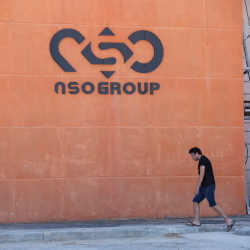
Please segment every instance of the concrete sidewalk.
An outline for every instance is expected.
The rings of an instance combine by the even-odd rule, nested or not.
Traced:
[[[139,238],[148,237],[153,237],[170,236],[176,234],[186,234],[202,232],[225,232],[226,227],[224,221],[220,218],[205,218],[201,219],[202,227],[194,227],[186,226],[185,223],[189,221],[188,219],[170,218],[172,219],[165,218],[167,219],[153,220],[131,220],[97,221],[93,222],[55,223],[29,224],[0,224],[0,243],[13,242],[38,241],[42,241],[46,242],[51,241],[91,240],[122,239],[133,237]],[[232,231],[232,233],[239,235],[250,235],[250,216],[243,216],[241,217],[233,217],[236,222],[236,224]]]

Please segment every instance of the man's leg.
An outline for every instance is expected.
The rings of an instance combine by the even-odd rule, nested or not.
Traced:
[[[199,203],[195,202],[193,202],[194,214],[194,218],[193,223],[197,225],[200,225],[200,208]]]
[[[196,194],[193,200],[194,217],[193,222],[196,225],[200,225],[200,205],[198,204],[204,200],[205,196],[202,188],[200,188],[198,194]]]
[[[228,218],[226,214],[224,212],[219,205],[216,205],[211,208],[213,208],[216,213],[217,211],[217,214],[223,217],[227,225],[231,225],[233,221],[231,220],[233,219]]]
[[[219,215],[223,217],[225,221],[228,226],[231,225],[232,225],[233,221],[232,219],[228,218],[224,212],[219,205],[216,204],[215,197],[215,185],[213,185],[209,187],[206,190],[206,197],[208,201],[211,208]]]

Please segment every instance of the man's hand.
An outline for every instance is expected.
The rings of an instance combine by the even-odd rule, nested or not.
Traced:
[[[199,192],[199,190],[205,174],[205,166],[200,166],[200,174],[198,178],[198,182],[196,192],[197,195]]]

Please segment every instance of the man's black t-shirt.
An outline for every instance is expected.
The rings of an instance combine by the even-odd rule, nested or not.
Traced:
[[[206,187],[215,184],[215,181],[213,172],[212,165],[209,159],[206,157],[202,155],[199,161],[198,168],[198,172],[200,175],[200,166],[205,166],[205,174],[203,180],[201,184],[202,187]]]

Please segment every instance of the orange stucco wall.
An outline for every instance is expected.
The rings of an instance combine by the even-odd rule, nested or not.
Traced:
[[[154,218],[168,216],[190,216],[192,212],[192,197],[194,193],[197,173],[196,166],[187,153],[191,146],[200,146],[213,163],[217,184],[217,200],[229,215],[245,214],[244,139],[243,122],[242,43],[242,8],[240,0],[54,0],[0,0],[0,191],[0,222],[62,221],[113,218]],[[99,82],[158,82],[161,88],[152,95],[135,93],[131,95],[102,95],[97,92],[88,95],[81,92],[74,95],[69,93],[63,94],[55,92],[55,83],[60,81],[66,84],[74,80],[79,83],[92,82],[96,87]],[[147,30],[157,35],[164,47],[163,61],[155,71],[145,74],[132,71],[131,66],[136,60],[147,63],[155,53],[149,42],[143,40],[134,45],[127,38],[137,30]],[[50,42],[55,33],[64,28],[76,29],[86,38],[80,45],[69,37],[60,42],[60,51],[78,72],[64,72],[52,58],[50,52]],[[95,55],[102,58],[115,57],[118,62],[114,65],[92,65],[80,54],[90,41]],[[125,64],[119,51],[114,49],[105,51],[98,48],[100,42],[123,42],[133,51],[133,55]],[[109,27],[116,36],[98,36],[105,27]],[[101,74],[101,70],[117,71],[108,80]],[[213,215],[205,201],[202,207],[202,215]]]

